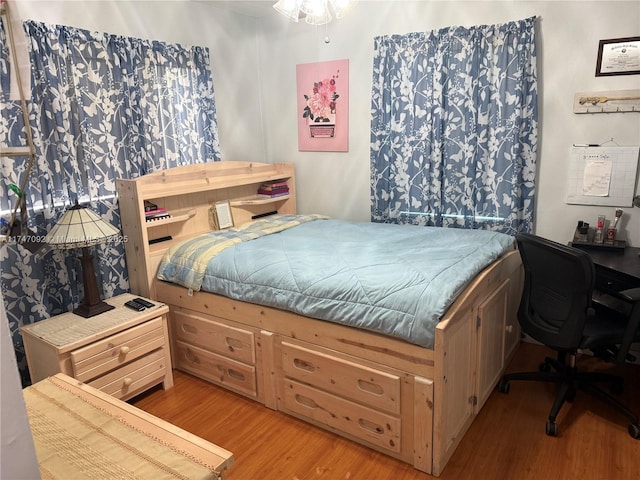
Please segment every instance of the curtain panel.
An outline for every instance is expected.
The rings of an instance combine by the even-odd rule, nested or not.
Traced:
[[[533,226],[538,122],[535,29],[535,16],[524,20],[504,24],[470,27],[452,27],[429,32],[375,37],[374,42],[371,137],[371,221],[490,229],[512,234],[518,231],[531,231]]]
[[[128,206],[117,204],[115,181],[119,178],[134,178],[146,173],[182,165],[220,160],[213,86],[208,49],[100,33],[64,26],[52,26],[28,20],[24,25],[29,43],[32,77],[30,114],[36,157],[26,190],[30,227],[44,237],[66,208],[77,201],[91,208],[116,227],[120,228],[119,210]],[[17,244],[6,244],[0,250],[1,273],[0,282],[19,364],[25,382],[26,366],[19,330],[20,326],[74,309],[82,299],[82,281],[78,251],[39,250],[36,255]],[[105,299],[129,290],[123,243],[93,247],[99,288]],[[3,109],[0,139],[9,143],[24,135],[20,109],[18,105],[6,113]],[[24,173],[25,158],[2,158],[3,188],[9,183],[18,184]],[[3,192],[1,209],[4,217],[15,201],[10,193]],[[4,54],[0,60],[0,73],[4,72],[7,58]],[[6,53],[6,40],[1,43]]]

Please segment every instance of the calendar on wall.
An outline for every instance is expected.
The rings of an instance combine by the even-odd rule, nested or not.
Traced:
[[[637,176],[640,147],[602,146],[573,146],[570,150],[570,159],[567,183],[567,194],[566,203],[571,204],[628,207],[632,206]]]

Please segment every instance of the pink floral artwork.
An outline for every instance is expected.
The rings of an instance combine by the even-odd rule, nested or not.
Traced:
[[[330,61],[297,65],[298,143],[300,151],[331,151],[344,152],[348,151],[348,60]]]

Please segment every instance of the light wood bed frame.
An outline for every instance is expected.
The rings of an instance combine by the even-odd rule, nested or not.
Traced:
[[[296,213],[295,175],[292,163],[263,164],[227,161],[173,168],[134,179],[118,181],[118,190],[131,292],[165,302],[170,308],[173,366],[258,401],[273,409],[282,411],[408,463],[425,472],[438,477],[497,382],[520,340],[516,313],[522,285],[522,272],[519,254],[514,248],[482,271],[460,295],[437,325],[433,350],[381,335],[203,292],[190,293],[183,287],[154,279],[162,254],[175,242],[212,230],[209,212],[212,203],[229,200],[236,226],[268,212]],[[288,180],[290,195],[273,199],[255,195],[262,181]],[[167,209],[173,218],[149,223],[144,220],[145,199]],[[169,240],[149,244],[150,240],[171,236]]]

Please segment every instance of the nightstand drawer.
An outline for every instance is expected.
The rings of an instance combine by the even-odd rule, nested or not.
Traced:
[[[165,375],[167,367],[165,360],[166,358],[163,350],[158,350],[90,382],[88,384],[108,394],[118,398],[126,397],[145,388],[146,386],[157,383]]]
[[[80,349],[74,351],[70,354],[74,377],[81,381],[86,382],[97,377],[163,346],[165,341],[161,316],[115,335],[111,336]]]

